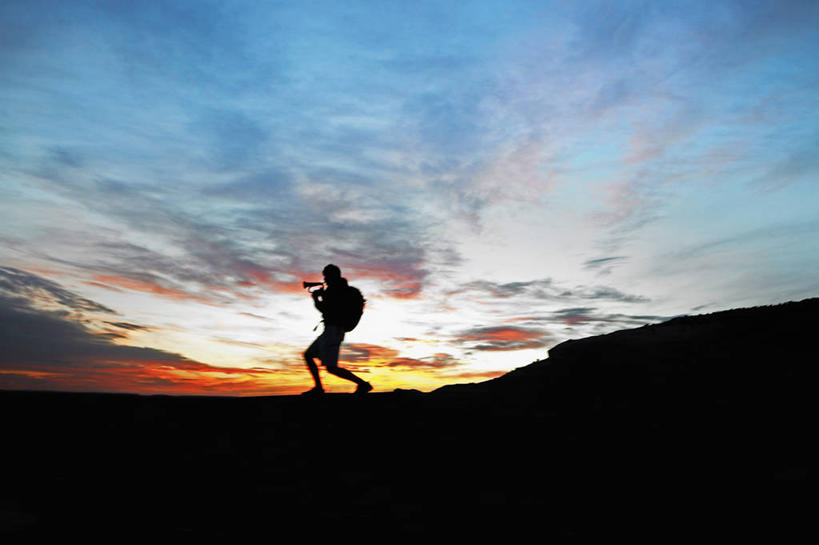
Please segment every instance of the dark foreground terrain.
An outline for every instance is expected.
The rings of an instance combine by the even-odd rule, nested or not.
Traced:
[[[0,488],[0,532],[36,537],[103,536],[108,538],[245,537],[274,541],[283,537],[364,539],[501,537],[510,542],[559,538],[796,537],[811,529],[815,455],[809,447],[815,434],[815,353],[819,299],[677,319],[665,323],[562,344],[551,350],[549,358],[488,382],[447,387],[432,393],[396,392],[364,396],[217,398],[20,392],[0,392],[2,415],[2,484]]]

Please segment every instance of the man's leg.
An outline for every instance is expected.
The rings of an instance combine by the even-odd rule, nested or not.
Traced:
[[[342,378],[353,382],[357,384],[356,394],[365,394],[373,389],[372,385],[368,382],[361,379],[348,370],[335,365],[334,367],[327,367],[328,372]]]
[[[325,338],[321,344],[322,352],[321,360],[328,372],[343,379],[353,382],[358,385],[357,392],[366,392],[371,390],[372,386],[367,382],[361,379],[348,370],[338,366],[338,361],[341,343],[344,338],[344,330],[336,326],[330,325],[325,328]]]
[[[323,390],[322,384],[320,379],[319,370],[315,362],[315,358],[318,346],[319,346],[319,339],[317,338],[304,353],[304,358],[315,384],[314,390]]]
[[[367,383],[358,377],[348,370],[340,367],[336,365],[337,366],[331,367],[326,367],[327,372],[339,377],[350,381],[360,385]]]

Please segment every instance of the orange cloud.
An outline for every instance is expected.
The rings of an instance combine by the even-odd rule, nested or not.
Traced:
[[[92,277],[96,282],[91,284],[111,289],[118,291],[110,286],[116,286],[132,290],[151,293],[179,300],[196,300],[203,301],[206,299],[196,294],[191,294],[179,289],[165,287],[156,283],[141,280],[137,280],[123,276],[109,275],[96,275]]]
[[[415,370],[443,369],[457,366],[461,363],[449,354],[439,353],[423,358],[412,358],[401,356],[397,350],[383,346],[361,343],[343,344],[339,363],[364,364],[374,367],[403,368]]]
[[[507,371],[484,371],[482,372],[464,372],[452,375],[447,375],[447,379],[462,379],[466,380],[473,379],[489,379],[496,378],[503,375],[507,373]]]
[[[390,298],[405,299],[413,299],[419,297],[423,289],[422,279],[426,276],[426,271],[422,270],[410,270],[408,271],[379,267],[353,266],[348,268],[351,277],[351,281],[356,278],[365,278],[377,280],[386,286],[384,291]],[[342,269],[343,274],[346,269]]]
[[[0,381],[4,388],[13,389],[109,392],[123,392],[145,394],[199,395],[206,394],[231,395],[280,395],[296,393],[303,390],[306,381],[303,372],[257,368],[249,369],[217,367],[189,360],[167,361],[98,359],[76,362],[71,366],[47,366],[39,365],[34,370],[29,363],[13,364],[4,364],[4,369],[0,370]]]
[[[342,269],[342,275],[348,278],[353,285],[356,280],[367,278],[377,280],[386,287],[382,290],[388,297],[400,299],[410,299],[418,297],[421,293],[423,288],[421,280],[426,275],[426,271],[400,271],[381,267],[349,266],[339,263]],[[263,286],[271,289],[279,293],[302,293],[304,289],[302,285],[303,280],[321,281],[321,270],[309,271],[294,269],[278,270],[274,271],[251,264],[245,264],[237,270],[244,278],[235,284],[244,288]]]
[[[296,269],[276,270],[271,270],[252,264],[244,264],[237,271],[246,278],[236,282],[236,285],[245,288],[249,287],[262,286],[271,289],[277,293],[303,293],[304,289],[302,285],[302,280],[310,280],[321,281],[321,272],[311,271],[307,272]]]
[[[464,334],[461,338],[465,340],[482,341],[525,341],[538,338],[543,334],[540,332],[515,328],[508,328],[498,327],[496,328],[487,328],[479,332]]]
[[[480,343],[471,347],[478,350],[495,351],[507,351],[538,348],[545,347],[550,334],[541,330],[510,326],[500,326],[498,327],[488,327],[471,329],[455,336],[456,340],[467,343]]]
[[[215,366],[189,359],[179,354],[151,348],[114,343],[125,336],[120,331],[130,331],[142,327],[128,322],[104,322],[117,331],[94,332],[71,314],[62,314],[38,309],[14,300],[14,304],[0,296],[0,379],[0,389],[15,389],[113,392],[187,394],[218,393],[236,395],[286,393],[301,390],[307,377],[290,371],[261,367],[247,369]]]

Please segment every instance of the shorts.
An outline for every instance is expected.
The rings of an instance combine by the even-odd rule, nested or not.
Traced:
[[[318,337],[314,341],[308,348],[305,353],[307,357],[319,359],[325,367],[337,367],[340,349],[340,347],[345,335],[344,329],[340,326],[332,324],[325,324],[323,333]]]

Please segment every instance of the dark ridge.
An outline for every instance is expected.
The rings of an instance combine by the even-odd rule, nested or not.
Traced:
[[[812,360],[804,357],[814,349],[809,344],[819,329],[819,298],[775,305],[728,310],[703,315],[678,317],[661,323],[562,343],[549,350],[549,358],[515,370],[500,377],[479,383],[449,385],[435,390],[433,394],[479,392],[518,395],[525,392],[545,392],[554,380],[585,380],[584,390],[591,390],[592,386],[606,390],[620,389],[632,395],[634,388],[633,380],[655,384],[668,384],[682,388],[703,387],[710,383],[726,381],[737,384],[754,380],[767,381],[775,377],[792,377],[813,370]],[[691,385],[689,381],[697,381],[701,386]]]
[[[28,538],[89,537],[277,539],[284,534],[312,539],[499,538],[512,543],[531,539],[736,538],[793,539],[814,525],[806,498],[815,472],[812,439],[816,410],[813,348],[819,299],[677,319],[660,324],[564,343],[551,349],[549,358],[484,383],[447,387],[428,394],[410,390],[363,396],[223,398],[20,392],[0,392],[3,430],[0,532]]]

